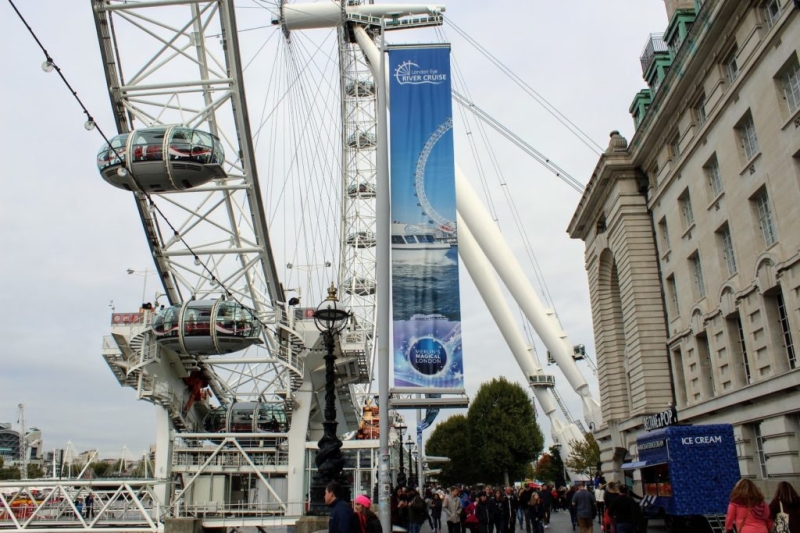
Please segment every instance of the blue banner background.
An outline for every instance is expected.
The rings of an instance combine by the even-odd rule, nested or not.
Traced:
[[[390,122],[392,233],[393,352],[395,385],[451,389],[463,388],[463,372],[457,242],[454,224],[443,224],[434,220],[456,221],[456,214],[451,87],[449,46],[403,47],[390,49]],[[423,211],[415,180],[415,172],[426,143],[439,128],[445,131],[431,149],[424,170],[424,194],[435,213]]]

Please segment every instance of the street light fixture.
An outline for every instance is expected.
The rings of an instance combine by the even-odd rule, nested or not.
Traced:
[[[403,432],[406,428],[406,426],[402,424],[399,424],[394,427],[399,431],[399,471],[396,478],[396,483],[397,487],[406,485],[407,477],[404,469],[403,456],[404,458],[403,443]],[[409,463],[409,468],[411,466]]]
[[[343,487],[346,493],[345,501],[350,500],[347,479],[342,473],[345,460],[341,452],[342,442],[337,435],[337,428],[335,398],[335,338],[345,327],[350,313],[341,307],[337,298],[337,290],[332,283],[328,291],[328,297],[320,305],[314,313],[314,321],[321,334],[326,353],[324,357],[325,365],[325,399],[323,435],[318,444],[318,449],[315,459],[317,470],[311,483],[309,515],[325,516],[329,512],[324,500],[325,486],[332,481],[336,481]]]
[[[414,485],[415,477],[413,474],[413,466],[412,451],[414,444],[410,433],[406,444],[408,451],[409,475],[409,484],[412,488]]]
[[[136,275],[140,276],[144,278],[143,286],[142,299],[142,306],[145,303],[147,282],[148,277],[153,274],[156,274],[156,271],[152,270],[146,268],[144,271],[128,268],[126,271],[128,275]]]

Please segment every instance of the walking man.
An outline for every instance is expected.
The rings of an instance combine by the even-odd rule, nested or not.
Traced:
[[[587,490],[584,483],[580,483],[578,491],[574,495],[572,499],[572,505],[576,510],[578,525],[580,533],[592,533],[593,529],[593,519],[596,508],[596,502],[593,494]]]
[[[343,489],[341,485],[335,481],[328,483],[325,489],[324,501],[331,509],[328,533],[351,533],[351,522],[353,511],[348,502],[343,499]]]

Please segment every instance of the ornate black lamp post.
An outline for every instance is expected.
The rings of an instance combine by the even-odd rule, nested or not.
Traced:
[[[409,484],[411,487],[415,486],[415,477],[413,474],[413,468],[412,449],[414,445],[410,433],[407,440],[406,445],[408,452],[409,474]]]
[[[407,477],[404,468],[403,459],[404,455],[403,446],[403,432],[406,428],[406,426],[401,424],[394,427],[399,431],[399,448],[400,452],[399,457],[399,471],[396,478],[396,483],[398,487],[406,485]],[[409,468],[411,466],[409,463]]]
[[[336,481],[346,489],[346,501],[350,499],[347,478],[342,472],[345,460],[341,452],[342,442],[337,435],[337,428],[335,400],[335,337],[345,328],[350,313],[342,308],[337,299],[337,290],[332,283],[327,298],[314,313],[315,326],[320,330],[326,351],[325,360],[325,406],[324,410],[323,435],[318,444],[318,451],[315,458],[317,470],[311,482],[309,515],[326,516],[329,512],[324,500],[325,485],[332,481]]]

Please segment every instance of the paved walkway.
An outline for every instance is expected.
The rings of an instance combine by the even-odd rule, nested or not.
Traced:
[[[570,533],[573,531],[569,512],[565,511],[560,511],[551,514],[550,527],[544,530],[547,533]],[[663,533],[667,530],[663,527],[663,522],[659,520],[651,520],[649,524],[647,533]],[[433,533],[427,522],[422,526],[421,533]],[[601,529],[595,518],[593,533],[600,533]],[[514,533],[525,533],[524,526],[521,530],[518,526]],[[443,524],[443,533],[447,533],[446,525]]]

